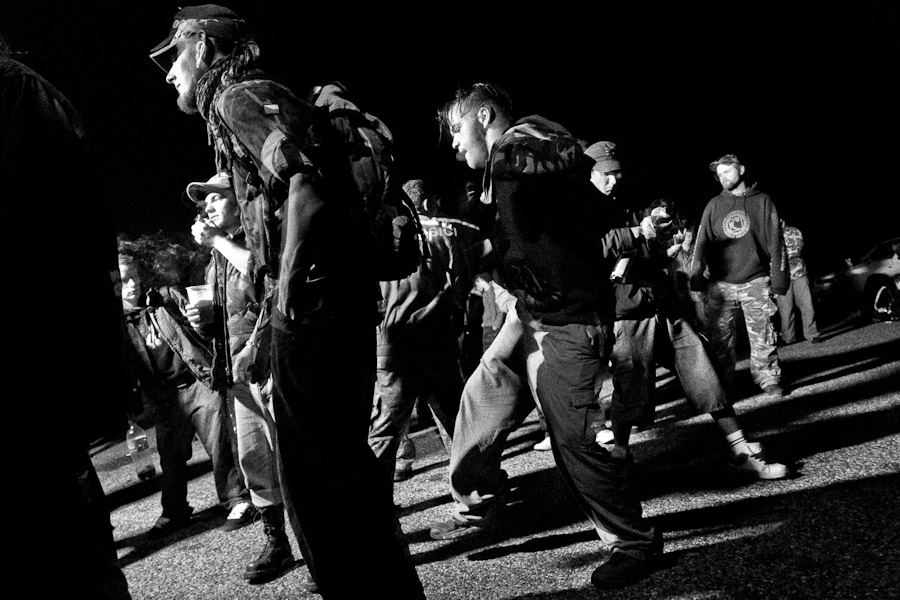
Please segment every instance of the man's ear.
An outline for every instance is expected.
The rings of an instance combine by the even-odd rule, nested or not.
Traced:
[[[204,31],[199,31],[197,37],[197,41],[195,44],[195,55],[196,67],[199,68],[205,61],[208,65],[208,62],[206,55],[210,48],[208,44],[206,35]]]
[[[476,119],[481,126],[485,129],[495,120],[496,116],[494,109],[491,105],[485,104],[479,108],[476,114]]]
[[[740,165],[739,173],[743,176],[745,169],[744,165]]]

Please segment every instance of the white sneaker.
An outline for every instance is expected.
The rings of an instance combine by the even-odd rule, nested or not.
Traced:
[[[790,476],[790,469],[784,464],[766,461],[761,454],[748,455],[742,453],[733,459],[730,466],[733,470],[754,475],[757,479],[769,480],[782,479]]]
[[[614,441],[614,437],[613,432],[609,429],[602,429],[597,432],[595,439],[596,443],[603,445],[609,444]]]
[[[534,445],[533,449],[540,451],[550,451],[552,448],[552,443],[550,437],[546,436],[542,441]]]
[[[755,442],[746,442],[751,452],[751,455],[758,455],[763,453],[764,449],[761,443]]]
[[[246,501],[241,501],[233,506],[222,528],[223,531],[233,531],[251,524],[258,513],[258,509],[251,503]]]

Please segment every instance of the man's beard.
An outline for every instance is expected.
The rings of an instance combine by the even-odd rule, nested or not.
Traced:
[[[184,93],[179,95],[177,99],[177,106],[184,114],[197,114],[199,111],[197,104],[196,86],[192,86]]]
[[[740,184],[740,179],[734,181],[730,180],[725,180],[721,181],[722,188],[726,191],[731,191]]]

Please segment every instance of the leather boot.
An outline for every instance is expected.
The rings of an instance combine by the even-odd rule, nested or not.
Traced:
[[[263,582],[273,580],[293,566],[295,562],[285,528],[284,508],[282,504],[259,509],[266,538],[266,543],[260,555],[247,565],[243,577],[251,583]]]

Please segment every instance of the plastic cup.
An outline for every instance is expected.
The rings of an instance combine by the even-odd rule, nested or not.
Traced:
[[[203,284],[201,285],[189,286],[185,288],[187,293],[189,304],[196,306],[197,305],[205,302],[212,303],[213,301],[213,284]]]

